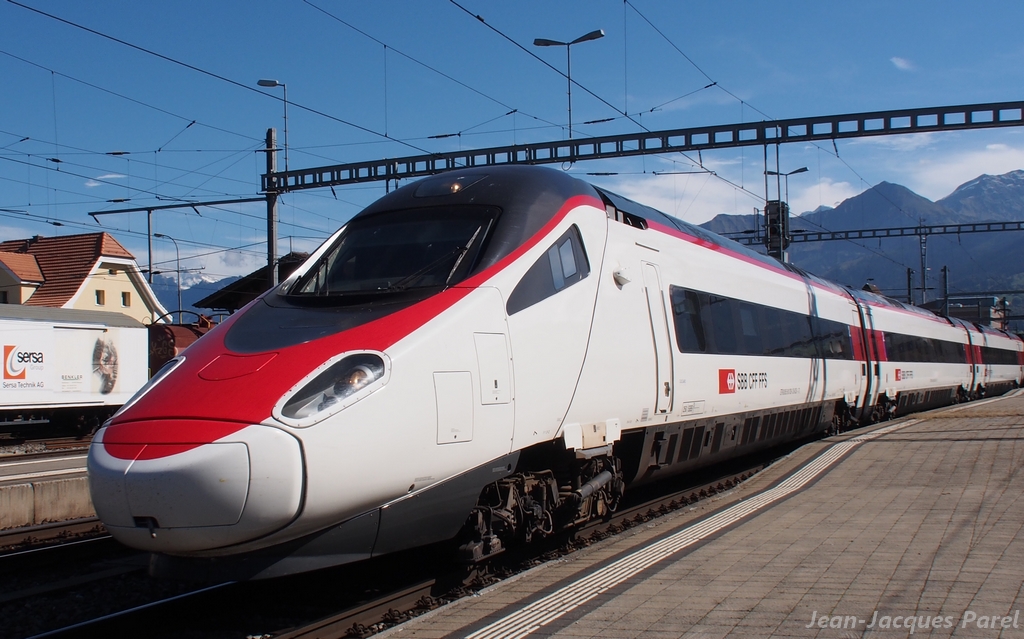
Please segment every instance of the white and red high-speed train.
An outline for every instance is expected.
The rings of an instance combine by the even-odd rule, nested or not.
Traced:
[[[460,169],[401,187],[355,216],[286,281],[246,307],[173,360],[96,434],[88,457],[92,497],[98,514],[115,539],[155,554],[154,573],[267,577],[320,568],[458,537],[463,558],[474,561],[498,552],[511,540],[542,536],[614,509],[625,487],[716,463],[854,421],[860,423],[1011,388],[1024,376],[1024,344],[1017,336],[952,320],[866,292],[839,286],[555,170],[528,166]]]

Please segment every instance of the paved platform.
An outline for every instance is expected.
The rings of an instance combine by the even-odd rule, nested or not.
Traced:
[[[539,637],[663,638],[686,637],[784,637],[935,636],[1024,638],[1024,394],[1020,390],[1013,395],[926,413],[809,444],[736,488],[688,510],[666,516],[555,562],[549,563],[383,633],[394,639],[456,637],[488,638]]]
[[[59,457],[38,459],[21,459],[18,455],[0,456],[0,529],[15,528],[95,516],[86,475],[86,453]]]

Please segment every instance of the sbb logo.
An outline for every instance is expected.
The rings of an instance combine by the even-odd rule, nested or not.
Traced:
[[[734,369],[719,369],[719,393],[721,394],[736,393],[736,374]]]

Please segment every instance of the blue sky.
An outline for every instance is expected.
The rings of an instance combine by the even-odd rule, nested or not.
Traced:
[[[638,132],[622,110],[651,130],[767,119],[1021,99],[1024,70],[1024,4],[1017,2],[657,2],[652,0],[524,1],[441,0],[358,2],[319,0],[165,2],[17,0],[0,2],[0,73],[5,80],[0,109],[0,238],[85,232],[97,228],[88,212],[189,201],[257,197],[265,160],[260,150],[267,127],[283,128],[282,89],[258,89],[256,80],[270,77],[288,85],[289,165],[294,169],[412,154],[566,138],[565,49],[533,47],[534,38],[565,40],[602,28],[607,37],[572,47],[573,93],[574,136]],[[1024,129],[1008,129],[838,141],[838,159],[831,144],[782,146],[781,169],[809,168],[789,181],[789,199],[795,212],[833,205],[881,181],[897,182],[935,200],[974,177],[1024,168]],[[690,158],[678,155],[576,164],[569,171],[690,221],[702,222],[719,213],[750,213],[763,200],[763,150],[755,147],[704,153],[703,165],[726,180],[695,170]],[[155,213],[154,230],[178,240],[184,266],[213,278],[248,272],[265,260],[265,205],[258,203]],[[287,194],[282,201],[279,251],[310,250],[352,215],[385,192],[383,183],[368,185]],[[103,226],[146,263],[145,215],[103,216]],[[155,239],[157,268],[173,268],[174,245]],[[593,171],[619,174],[586,178]]]

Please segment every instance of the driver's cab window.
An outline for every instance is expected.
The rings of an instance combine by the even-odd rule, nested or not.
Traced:
[[[539,302],[584,279],[589,273],[589,266],[578,228],[574,224],[548,248],[544,255],[533,264],[508,298],[507,309],[508,315],[512,315]]]

